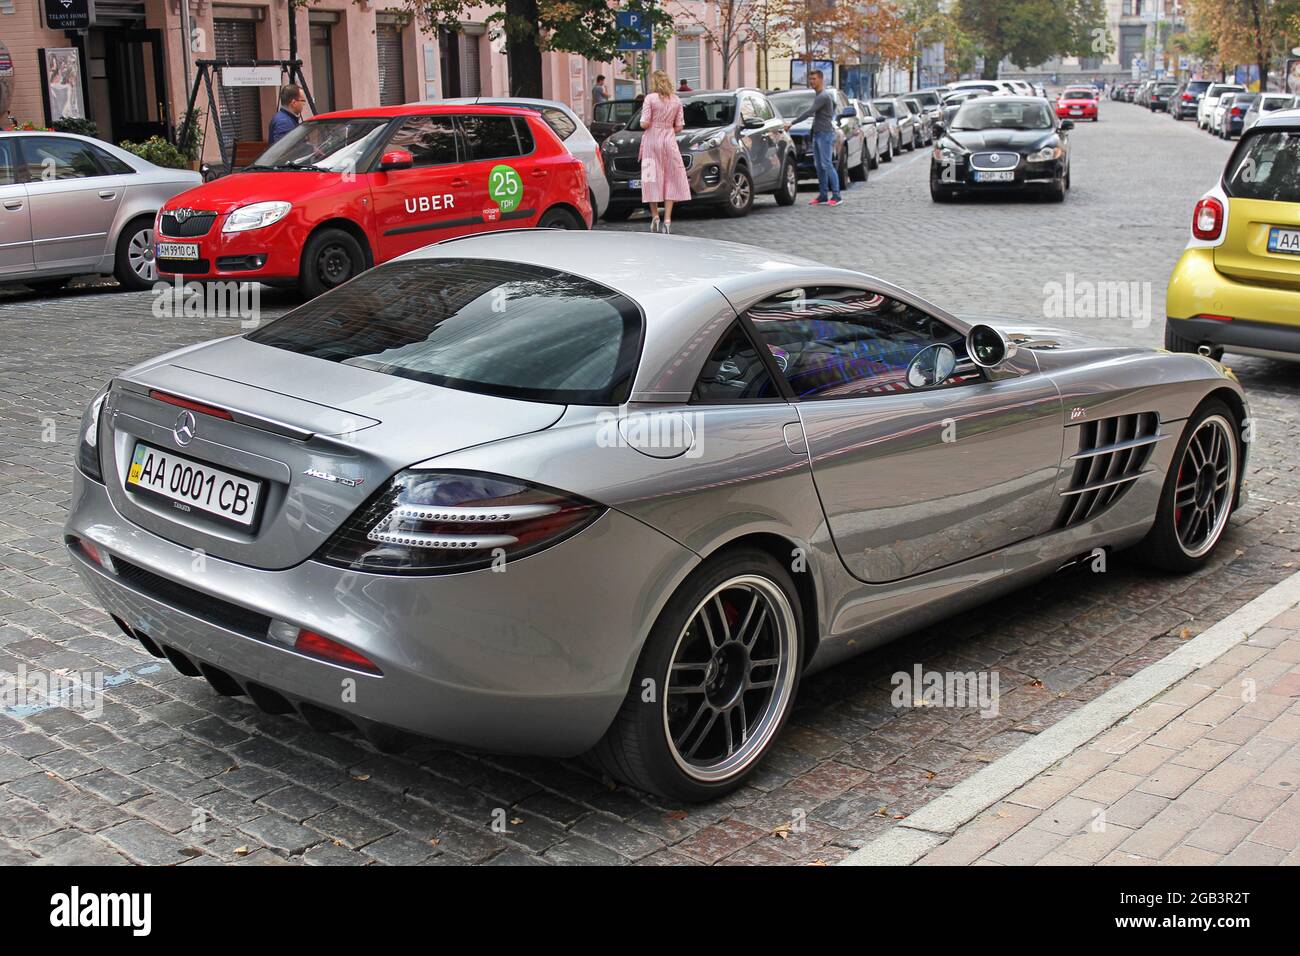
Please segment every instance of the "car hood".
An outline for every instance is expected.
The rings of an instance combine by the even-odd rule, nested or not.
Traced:
[[[982,131],[949,130],[947,137],[968,151],[988,149],[997,149],[1026,151],[1041,147],[1055,137],[1055,130],[1025,130],[991,129]]]
[[[626,155],[638,151],[644,131],[627,129],[621,129],[611,134],[605,142],[614,146],[617,154]],[[713,127],[702,129],[690,129],[684,130],[675,136],[679,145],[684,148],[697,141],[705,140],[721,131],[726,131],[729,127]]]
[[[179,194],[162,205],[164,210],[187,208],[225,213],[242,206],[261,201],[286,199],[291,201],[304,199],[316,193],[328,190],[338,185],[342,174],[330,172],[286,171],[282,172],[241,172],[227,175]]]

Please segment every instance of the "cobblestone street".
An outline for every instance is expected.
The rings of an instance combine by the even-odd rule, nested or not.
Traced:
[[[835,864],[941,794],[1171,651],[1300,569],[1300,366],[1227,355],[1252,401],[1254,436],[1247,465],[1249,503],[1233,517],[1213,564],[1191,577],[1165,577],[1113,556],[1103,574],[1081,566],[803,681],[793,717],[757,777],[725,801],[697,806],[673,806],[602,779],[579,763],[485,755],[425,743],[396,755],[380,754],[357,735],[317,733],[295,718],[266,715],[244,698],[227,698],[148,655],[96,606],[69,566],[61,539],[80,414],[99,386],[125,367],[173,348],[240,331],[239,318],[158,317],[153,293],[122,294],[100,285],[39,297],[14,288],[0,294],[0,671],[102,670],[108,686],[102,715],[92,719],[72,709],[0,706],[0,863],[276,864],[469,863]],[[1185,243],[1192,205],[1219,175],[1231,147],[1183,123],[1124,104],[1104,102],[1101,121],[1074,130],[1071,193],[1062,205],[1020,200],[933,205],[927,188],[928,150],[906,153],[848,190],[842,208],[777,205],[764,196],[745,220],[681,213],[675,233],[753,243],[882,276],[962,315],[1011,316],[1029,323],[1072,327],[1117,342],[1161,345],[1165,283]],[[917,666],[938,671],[996,670],[1002,695],[994,718],[971,709],[894,707],[890,676]],[[1053,283],[1135,282],[1139,307],[1122,316],[1089,318],[1049,313]],[[1232,658],[1233,674],[1257,660],[1295,661],[1295,615],[1278,624],[1291,630]],[[263,320],[295,304],[289,293],[262,289]],[[1297,727],[1280,712],[1262,716],[1274,737]],[[1237,817],[1259,824],[1275,808],[1252,804]],[[1232,849],[1193,840],[1192,847],[1226,858]],[[1207,754],[1232,739],[1212,732],[1201,747]],[[1210,707],[1207,691],[1186,706]],[[612,228],[646,229],[641,219]],[[1126,805],[1156,804],[1133,794]]]

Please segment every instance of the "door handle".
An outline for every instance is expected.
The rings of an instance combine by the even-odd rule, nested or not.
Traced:
[[[463,178],[456,178],[450,181],[450,185],[457,188],[468,186],[469,184],[468,180]]]
[[[110,200],[116,197],[116,192],[113,190],[109,190],[105,189],[98,192],[99,197],[106,200]]]
[[[532,170],[532,174],[535,178],[539,178],[547,176],[549,171],[546,169],[540,168],[536,168]]]
[[[3,201],[4,208],[16,211],[21,209],[23,207],[23,203],[21,200],[12,199]]]

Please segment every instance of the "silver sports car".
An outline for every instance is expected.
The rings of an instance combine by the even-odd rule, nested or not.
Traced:
[[[117,375],[92,402],[84,418],[66,541],[77,570],[124,631],[179,669],[274,712],[298,712],[317,728],[348,724],[387,747],[398,729],[478,748],[560,756],[588,754],[615,778],[678,799],[708,799],[736,787],[760,762],[790,713],[801,676],[1052,572],[1095,549],[1133,548],[1158,567],[1187,572],[1208,560],[1241,493],[1248,406],[1232,373],[1208,357],[1093,344],[1069,332],[972,324],[875,277],[741,245],[664,236],[523,230],[448,240],[376,268],[256,331],[178,350]]]

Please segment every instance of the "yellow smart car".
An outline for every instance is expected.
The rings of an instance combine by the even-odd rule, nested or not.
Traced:
[[[1225,352],[1300,360],[1300,110],[1289,110],[1267,116],[1245,133],[1229,161],[1219,184],[1197,202],[1193,214],[1190,240],[1171,277],[1167,292],[1165,343],[1169,351],[1198,352],[1218,358]]]

